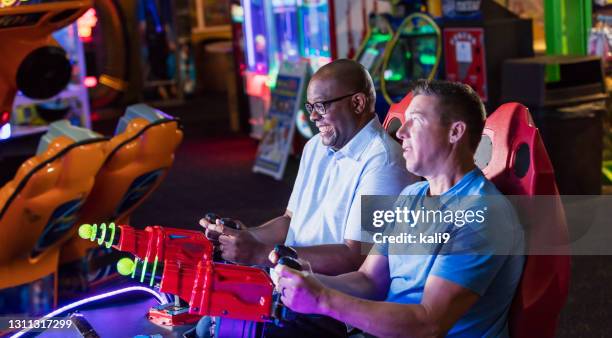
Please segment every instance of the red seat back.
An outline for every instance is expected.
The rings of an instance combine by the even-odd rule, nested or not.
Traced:
[[[412,92],[409,92],[399,103],[392,104],[383,122],[383,128],[393,137],[397,140],[396,133],[397,131],[405,121],[405,112],[407,108],[412,100],[413,96]]]
[[[554,337],[559,314],[566,301],[569,289],[570,267],[570,259],[566,250],[556,251],[554,256],[547,252],[547,256],[537,252],[543,242],[567,243],[568,233],[564,212],[560,202],[551,163],[539,133],[526,107],[517,103],[508,103],[499,107],[486,121],[482,139],[475,157],[476,163],[501,192],[506,195],[522,195],[533,196],[548,195],[547,199],[549,208],[535,212],[533,203],[526,202],[517,208],[521,222],[524,227],[528,252],[523,273],[510,311],[509,326],[511,337]]]

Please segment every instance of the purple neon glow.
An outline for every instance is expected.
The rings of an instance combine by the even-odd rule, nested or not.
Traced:
[[[45,319],[52,318],[62,313],[75,308],[79,306],[97,301],[103,299],[109,298],[118,295],[134,291],[143,291],[153,295],[160,304],[167,304],[168,302],[163,296],[154,290],[145,287],[139,286],[134,286],[116,290],[86,298],[67,305],[60,308],[48,314],[40,319]],[[21,331],[10,337],[15,338],[20,337],[31,330],[29,329],[25,329]]]

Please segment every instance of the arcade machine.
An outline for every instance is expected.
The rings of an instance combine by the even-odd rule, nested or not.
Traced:
[[[100,109],[111,105],[124,97],[128,89],[130,56],[132,48],[129,43],[130,39],[126,23],[126,14],[118,2],[111,0],[96,0],[91,8],[78,20],[79,28],[79,35],[83,44],[85,56],[87,63],[87,73],[85,79],[85,84],[88,88],[92,111],[93,110],[100,114]],[[92,115],[95,119],[97,114]]]
[[[248,119],[249,111],[247,99],[244,89],[244,79],[246,67],[244,40],[244,10],[239,0],[231,0],[230,3],[231,23],[232,43],[233,57],[235,74],[235,87],[237,102],[235,102],[239,117],[239,129],[244,130],[248,130]]]
[[[272,50],[271,45],[273,40],[272,35],[273,27],[269,18],[271,17],[271,2],[262,0],[243,0],[242,4],[244,16],[244,22],[243,26],[245,43],[244,46],[246,53],[245,90],[248,97],[250,113],[251,137],[259,139],[263,136],[264,117],[269,106],[270,102],[270,90],[267,83],[269,78],[268,75],[273,66]]]
[[[313,73],[322,66],[338,58],[353,58],[363,50],[362,42],[368,33],[368,21],[371,14],[390,13],[392,6],[390,2],[373,0],[356,1],[344,0],[298,0],[300,36],[300,55],[309,61]],[[300,135],[307,139],[313,136],[317,131],[313,124],[309,121],[309,116],[302,110],[296,115],[296,124]]]
[[[444,53],[444,71],[446,80],[457,81],[470,85],[479,95],[484,102],[489,111],[501,104],[502,63],[507,59],[533,56],[533,39],[531,19],[522,19],[504,7],[492,0],[481,1],[455,1],[456,7],[444,3],[443,7],[444,17],[443,39]]]
[[[195,71],[190,71],[190,67],[194,70],[191,55],[191,32],[189,4],[186,0],[177,1],[165,0],[138,0],[137,5],[138,27],[143,47],[141,56],[142,74],[144,83],[143,94],[145,100],[162,104],[174,104],[182,102],[186,94],[191,94],[195,87]]]
[[[394,34],[392,24],[388,16],[376,14],[371,14],[369,20],[368,33],[364,39],[361,46],[354,59],[363,65],[368,71],[372,77],[374,84],[377,89],[377,94],[376,111],[381,121],[384,120],[384,115],[388,108],[380,91],[381,71],[382,63],[386,48],[389,46]]]
[[[387,13],[391,11],[391,3],[373,0],[360,1],[338,0],[298,0],[299,16],[299,24],[302,34],[300,38],[300,54],[309,60],[314,71],[333,60],[340,58],[351,58],[355,56],[368,29],[368,19],[370,13]]]
[[[400,102],[409,89],[412,81],[416,79],[433,79],[437,74],[442,52],[441,43],[441,30],[437,23],[429,16],[423,13],[413,13],[404,19],[398,28],[388,48],[386,48],[382,66],[381,89],[385,101],[390,105]]]
[[[49,100],[34,100],[27,97],[22,93],[18,91],[13,104],[13,112],[11,124],[17,128],[24,126],[41,126],[63,118],[70,120],[73,125],[91,128],[89,99],[85,74],[86,70],[84,54],[78,26],[79,21],[53,33],[53,37],[66,52],[67,57],[72,67],[71,78],[67,88]]]
[[[18,127],[11,131],[11,125],[28,125],[53,121],[65,117],[69,112],[74,124],[89,126],[89,109],[87,93],[83,83],[83,77],[85,72],[81,46],[75,25],[52,35],[56,31],[74,21],[90,6],[90,2],[66,1],[40,2],[11,1],[0,4],[0,52],[3,56],[3,61],[0,65],[0,77],[4,80],[0,81],[0,139],[6,139],[12,136],[40,132],[40,128]],[[42,102],[53,98],[52,102]]]

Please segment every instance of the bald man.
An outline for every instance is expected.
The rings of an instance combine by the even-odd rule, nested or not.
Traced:
[[[242,230],[233,230],[218,224],[210,224],[203,218],[199,223],[206,228],[208,237],[218,238],[223,259],[249,265],[269,265],[268,254],[276,244],[284,244],[295,248],[300,257],[309,261],[314,271],[331,276],[357,270],[366,256],[361,256],[361,195],[398,195],[403,187],[415,181],[415,177],[406,171],[400,145],[389,136],[382,127],[374,111],[376,97],[374,85],[368,72],[357,62],[342,58],[324,66],[313,75],[308,85],[306,110],[320,131],[304,147],[299,170],[285,214],[257,227],[250,228],[237,221]]]

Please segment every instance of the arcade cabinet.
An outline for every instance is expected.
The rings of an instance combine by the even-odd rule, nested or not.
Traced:
[[[72,74],[72,66],[65,52],[52,37],[51,33],[71,23],[83,14],[91,5],[91,1],[44,1],[40,3],[16,0],[0,6],[0,53],[3,57],[3,61],[0,65],[0,109],[2,135],[8,137],[12,134],[6,124],[10,118],[15,96],[19,91],[29,98],[39,100],[48,99],[60,93],[69,84]]]
[[[243,25],[244,33],[244,46],[246,53],[245,90],[248,97],[250,114],[249,124],[251,125],[251,137],[261,139],[263,135],[264,118],[270,103],[270,90],[267,82],[269,78],[269,73],[273,66],[272,49],[271,44],[273,27],[270,19],[272,15],[270,2],[262,0],[243,0],[243,5],[244,21]]]
[[[86,68],[82,42],[79,33],[79,27],[76,22],[51,34],[57,43],[65,50],[67,59],[72,66],[70,80],[65,89],[49,100],[38,100],[26,97],[23,93],[18,92],[13,103],[13,111],[11,124],[15,127],[46,125],[60,119],[68,119],[74,125],[91,128],[89,98],[86,77]]]
[[[120,120],[114,136],[109,142],[109,153],[102,167],[95,177],[95,183],[89,196],[83,206],[79,219],[80,223],[118,222],[129,225],[130,215],[162,182],[173,163],[175,151],[182,139],[183,133],[176,119],[144,104],[137,104],[128,107],[125,114]],[[85,257],[92,246],[86,242],[78,240],[76,231],[72,231],[72,238],[62,249],[61,263],[75,262]],[[82,262],[90,269],[89,274],[93,276],[96,262]],[[66,271],[71,275],[71,264],[61,270]],[[87,285],[81,287],[86,290]]]
[[[390,105],[401,101],[410,87],[412,81],[418,79],[432,79],[436,77],[441,57],[441,29],[431,17],[423,13],[413,13],[404,19],[396,31],[390,45],[386,48],[382,66],[381,89],[386,102]]]
[[[102,113],[99,109],[106,107],[122,99],[126,99],[126,95],[130,89],[134,92],[134,86],[127,86],[132,78],[129,64],[134,62],[135,50],[140,50],[140,46],[136,43],[129,42],[138,40],[130,36],[127,19],[131,15],[125,11],[126,3],[112,0],[95,0],[92,7],[79,20],[79,35],[82,41],[87,64],[86,84],[90,98],[92,110],[98,110],[97,113]]]
[[[384,120],[384,115],[389,107],[384,103],[385,101],[380,90],[381,72],[383,57],[387,48],[389,46],[394,34],[394,31],[388,16],[379,14],[371,14],[369,18],[368,32],[354,58],[357,61],[365,67],[372,77],[374,84],[377,89],[376,111],[380,120]]]
[[[391,4],[374,0],[359,1],[341,0],[298,0],[299,14],[299,25],[301,33],[300,42],[300,52],[301,56],[308,59],[314,71],[333,60],[340,58],[351,58],[355,56],[368,29],[368,20],[370,13],[387,13],[391,11]]]
[[[2,241],[0,248],[0,295],[1,313],[6,314],[27,313],[31,315],[39,314],[46,311],[57,302],[57,270],[60,247],[72,231],[87,197],[94,185],[94,179],[106,156],[106,139],[89,130],[73,126],[65,119],[51,124],[47,133],[41,138],[36,155],[23,163],[12,180],[5,184],[0,190],[0,237]]]
[[[482,0],[480,7],[472,11],[449,10],[443,7],[445,14],[443,26],[444,66],[445,80],[456,81],[470,85],[479,95],[489,111],[501,104],[502,63],[507,59],[534,56],[533,45],[532,23],[531,19],[522,19],[493,0]]]

